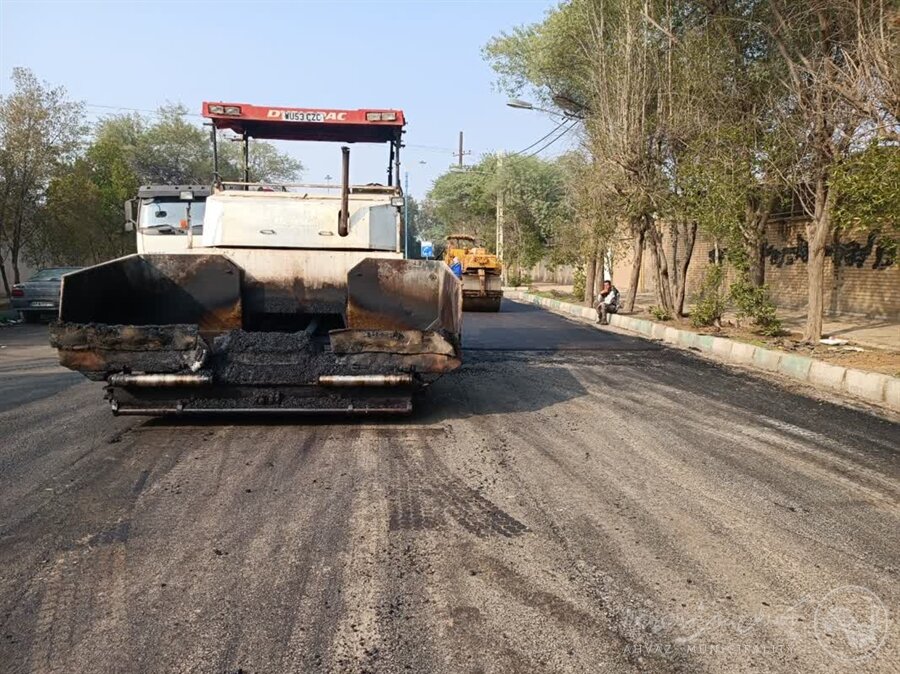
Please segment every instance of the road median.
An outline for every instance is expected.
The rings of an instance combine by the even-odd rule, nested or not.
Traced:
[[[900,413],[900,379],[891,375],[834,365],[820,360],[717,336],[701,334],[649,320],[622,315],[611,315],[609,324],[644,338],[659,341],[672,346],[690,349],[708,357],[728,363],[779,374],[825,392],[847,395]],[[551,311],[587,321],[596,321],[597,315],[593,308],[531,294],[524,290],[505,290],[505,297],[538,306]]]

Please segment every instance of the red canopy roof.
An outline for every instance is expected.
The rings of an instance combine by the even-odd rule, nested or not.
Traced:
[[[256,106],[242,103],[204,102],[202,115],[212,120],[216,129],[229,129],[238,134],[246,133],[251,137],[263,139],[298,140],[344,142],[387,142],[400,139],[405,121],[404,113],[399,110],[371,109],[345,110]]]

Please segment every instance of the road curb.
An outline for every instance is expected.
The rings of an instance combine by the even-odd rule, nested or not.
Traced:
[[[725,362],[777,373],[830,393],[843,393],[900,413],[900,378],[884,374],[843,367],[807,357],[764,348],[725,338],[691,332],[651,321],[617,314],[610,317],[610,324],[644,338],[660,341],[671,345],[690,349]],[[594,309],[554,299],[545,298],[519,290],[507,290],[504,297],[539,306],[554,312],[594,321],[598,318]]]

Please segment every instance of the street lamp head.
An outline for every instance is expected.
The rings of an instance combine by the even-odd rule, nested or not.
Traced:
[[[563,110],[566,116],[583,119],[586,112],[590,111],[588,106],[575,100],[567,95],[561,94],[557,94],[552,97],[553,103]]]
[[[530,102],[519,99],[511,99],[507,101],[507,106],[514,108],[530,110],[534,109],[534,105]]]

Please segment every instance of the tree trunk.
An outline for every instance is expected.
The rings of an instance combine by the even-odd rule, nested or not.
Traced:
[[[679,317],[683,317],[683,313],[686,291],[686,276],[696,240],[697,222],[682,224],[677,227],[676,232],[681,241],[683,251],[680,259],[674,259],[673,264],[676,270],[676,277],[674,281],[673,296],[675,315]]]
[[[825,245],[815,245],[813,241],[819,238],[817,228],[822,225],[811,223],[807,230],[809,240],[808,267],[808,313],[806,326],[804,334],[804,340],[811,343],[817,342],[822,336],[824,301],[824,269]]]
[[[649,248],[653,262],[657,281],[657,299],[660,307],[672,316],[676,313],[671,292],[671,284],[667,258],[664,248],[662,237],[655,223],[648,224],[647,230],[649,241]]]
[[[774,193],[761,195],[755,194],[748,197],[745,209],[744,220],[740,228],[744,250],[747,257],[749,279],[755,286],[759,287],[765,284],[766,239],[768,221],[776,199]]]
[[[826,243],[830,235],[831,193],[823,176],[817,179],[814,216],[806,226],[808,242],[808,313],[804,337],[804,341],[812,343],[818,342],[822,335],[824,304],[824,268]]]
[[[5,262],[0,258],[0,278],[2,278],[3,286],[7,299],[11,298],[11,287],[8,278],[5,266]]]
[[[593,305],[595,295],[594,290],[596,274],[596,246],[592,246],[592,252],[585,264],[585,281],[583,302],[588,307]]]
[[[751,255],[750,279],[755,286],[760,287],[765,284],[765,271],[766,249],[765,238],[754,243],[754,249]]]
[[[594,296],[598,295],[601,289],[606,276],[605,273],[605,266],[606,252],[602,247],[598,252],[596,264],[596,269],[594,289]]]
[[[645,234],[642,227],[632,225],[632,241],[633,245],[632,256],[632,262],[629,286],[624,308],[625,312],[629,314],[633,312],[640,275]]]

